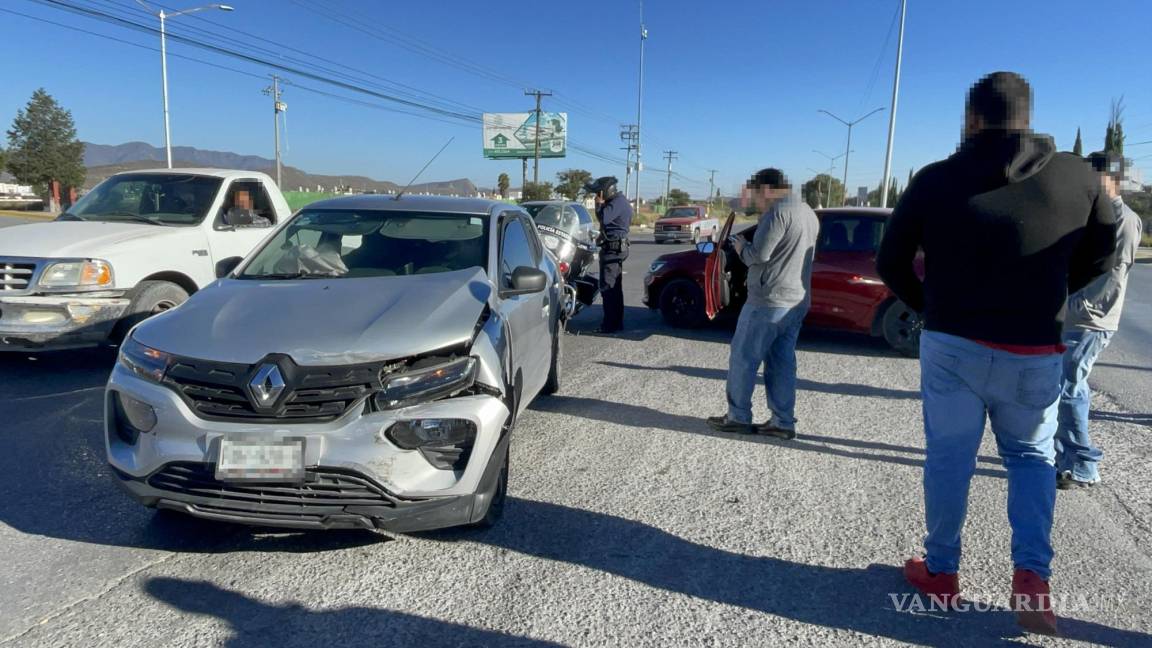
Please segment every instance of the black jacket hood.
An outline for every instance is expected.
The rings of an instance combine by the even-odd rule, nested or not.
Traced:
[[[1056,147],[1051,136],[1016,130],[985,130],[967,139],[962,146],[959,154],[972,156],[981,160],[983,166],[997,170],[1001,175],[996,179],[1014,183],[1018,183],[1033,176],[1047,166],[1056,153]]]

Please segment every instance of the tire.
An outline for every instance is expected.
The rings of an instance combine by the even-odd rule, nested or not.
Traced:
[[[694,281],[687,279],[677,279],[666,285],[660,292],[660,309],[665,322],[676,328],[695,328],[703,325],[707,320],[705,309],[705,296],[703,290]]]
[[[920,339],[922,324],[918,315],[902,302],[898,300],[892,302],[884,312],[881,321],[881,332],[887,343],[895,350],[905,356],[914,358],[919,357]]]
[[[503,517],[507,495],[509,460],[510,452],[506,449],[503,456],[495,491],[490,501],[484,516],[469,526],[476,529],[490,529]]]
[[[659,239],[654,239],[655,243],[658,245],[663,244],[664,242],[663,240]]]
[[[165,281],[142,281],[134,290],[134,296],[127,310],[115,327],[111,337],[112,343],[119,343],[136,324],[154,315],[179,305],[188,299],[189,293],[181,287],[173,283]]]
[[[563,349],[562,340],[564,332],[564,327],[558,321],[552,344],[551,361],[547,381],[542,389],[542,393],[546,395],[553,395],[559,392],[561,387],[561,365]]]

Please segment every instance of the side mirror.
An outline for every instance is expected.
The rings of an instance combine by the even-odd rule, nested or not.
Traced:
[[[548,286],[548,274],[536,268],[524,266],[518,266],[512,273],[511,281],[512,287],[501,291],[501,296],[506,297],[541,292]]]
[[[715,244],[711,241],[704,241],[696,244],[697,250],[702,254],[711,255],[715,250]]]
[[[215,270],[217,278],[222,278],[227,276],[235,270],[243,260],[243,258],[238,256],[224,258],[216,263]]]

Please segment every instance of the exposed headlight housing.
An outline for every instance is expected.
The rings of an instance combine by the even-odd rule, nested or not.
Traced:
[[[141,377],[157,382],[162,381],[167,370],[171,355],[144,345],[129,337],[121,345],[117,361],[124,367]]]
[[[383,389],[375,395],[375,403],[380,410],[393,409],[453,395],[471,387],[477,377],[478,363],[475,357],[468,357],[424,368],[410,370],[382,377]]]
[[[46,266],[39,279],[38,284],[41,288],[54,289],[104,289],[111,288],[114,284],[112,266],[107,262],[102,260],[90,259],[83,260],[55,262]]]
[[[385,433],[386,438],[398,447],[408,450],[418,450],[425,459],[435,468],[443,470],[462,469],[466,466],[476,439],[477,427],[471,420],[460,419],[426,418],[422,419],[400,421],[389,427]]]

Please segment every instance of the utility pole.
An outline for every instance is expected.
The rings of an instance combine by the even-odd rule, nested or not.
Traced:
[[[857,119],[850,122],[845,120],[826,110],[822,109],[818,110],[818,112],[824,113],[840,122],[848,127],[848,131],[846,147],[844,156],[845,160],[843,180],[845,195],[845,203],[848,195],[848,186],[847,181],[852,128],[870,116],[884,110],[884,107],[880,107],[865,115]]]
[[[715,192],[714,177],[717,170],[709,170],[710,176],[709,183],[710,187],[709,191],[708,204],[710,207],[713,203],[715,198]]]
[[[286,105],[280,100],[282,93],[279,87],[279,82],[280,78],[276,75],[271,75],[272,81],[272,86],[264,89],[263,93],[272,96],[274,104],[274,128],[276,184],[278,188],[282,188],[282,165],[280,141],[280,114],[286,109]]]
[[[535,96],[536,100],[535,119],[535,137],[534,170],[533,183],[538,185],[539,179],[540,141],[541,105],[542,97],[548,96],[552,96],[552,92],[546,92],[538,90],[529,91],[525,89],[524,94],[527,96]]]
[[[641,205],[640,188],[640,175],[643,168],[642,160],[641,139],[642,110],[643,94],[644,48],[648,33],[644,23],[643,0],[639,0],[640,16],[640,42],[637,109],[635,146],[636,152],[636,182],[634,213],[639,214]]]
[[[522,188],[521,195],[523,199],[525,192],[525,186],[527,183],[527,158],[521,158],[522,162]]]
[[[902,0],[901,7],[899,35],[890,116],[883,180],[881,190],[881,207],[887,207],[887,202],[890,179],[891,165],[897,109],[898,95],[902,56],[903,40],[907,0]]]
[[[668,202],[670,194],[671,165],[673,160],[677,159],[678,153],[677,151],[664,151],[665,158],[667,162],[666,190],[664,194],[663,205],[664,209],[668,209]]]
[[[626,151],[626,175],[624,193],[625,196],[629,196],[629,184],[631,179],[632,167],[632,151],[636,150],[638,137],[638,129],[636,125],[632,124],[621,125],[620,139],[625,142],[625,146],[620,148]]]

